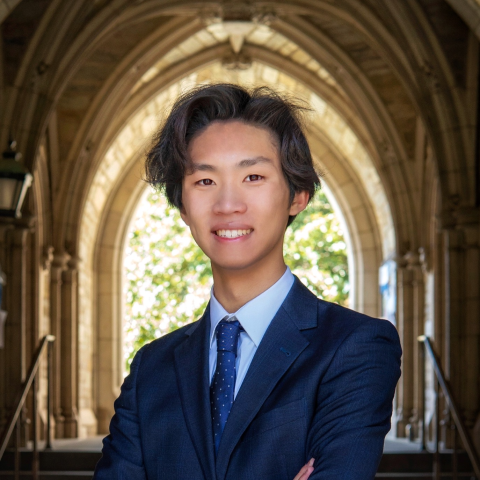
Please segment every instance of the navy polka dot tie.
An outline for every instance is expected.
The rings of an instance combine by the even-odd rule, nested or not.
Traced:
[[[217,452],[222,434],[229,414],[233,404],[236,375],[236,365],[237,347],[239,335],[243,329],[236,318],[232,317],[230,321],[224,319],[218,324],[216,332],[217,344],[217,359],[216,368],[210,388],[211,398],[212,421],[214,438],[215,452]]]

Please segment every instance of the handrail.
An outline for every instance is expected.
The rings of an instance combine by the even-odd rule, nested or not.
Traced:
[[[45,335],[42,340],[33,357],[31,365],[27,376],[20,389],[15,402],[14,405],[16,405],[10,417],[2,434],[0,442],[0,460],[1,460],[12,434],[24,404],[30,388],[33,382],[39,366],[40,358],[47,344],[55,342],[55,337],[52,335]],[[35,411],[33,415],[37,415]]]
[[[480,479],[480,460],[474,445],[467,429],[460,415],[459,409],[453,395],[451,387],[449,382],[446,378],[437,355],[428,336],[422,335],[417,338],[418,341],[423,343],[432,361],[433,366],[438,382],[442,389],[452,415],[454,421],[456,425],[466,451],[472,464],[476,477]],[[423,416],[425,416],[425,407],[423,410]],[[423,431],[425,430],[425,425],[422,425]]]

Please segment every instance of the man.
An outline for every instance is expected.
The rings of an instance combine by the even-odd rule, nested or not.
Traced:
[[[394,325],[316,298],[287,268],[283,259],[283,240],[286,226],[304,209],[320,184],[299,119],[300,107],[262,87],[251,93],[235,85],[223,84],[197,88],[178,99],[147,156],[147,177],[154,186],[164,189],[170,203],[178,207],[196,242],[211,260],[214,283],[209,304],[201,320],[145,345],[136,355],[116,403],[109,436],[104,440],[103,456],[96,468],[95,479],[303,480],[310,479],[373,480],[382,454],[384,438],[389,429],[394,391],[400,372],[401,347]]]

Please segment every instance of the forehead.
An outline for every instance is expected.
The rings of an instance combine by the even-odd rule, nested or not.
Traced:
[[[275,154],[279,154],[279,140],[276,134],[269,128],[236,120],[229,120],[227,121],[214,121],[194,136],[189,143],[188,150],[191,160],[195,162],[195,157],[199,154],[212,154],[218,151],[241,151],[268,150]]]

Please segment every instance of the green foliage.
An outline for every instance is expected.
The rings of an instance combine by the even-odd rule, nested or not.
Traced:
[[[157,193],[150,193],[139,207],[129,233],[124,264],[126,276],[125,287],[126,298],[125,315],[125,356],[127,371],[136,351],[147,342],[186,324],[201,316],[207,302],[212,282],[210,262],[193,240],[188,229],[182,221],[178,211],[167,204],[163,196]]]
[[[329,202],[323,191],[320,191],[304,211],[300,213],[287,230],[284,245],[284,257],[287,265],[317,297],[346,306],[348,302],[349,283],[348,278],[348,263],[345,243],[342,230]]]
[[[188,229],[183,222],[177,210],[169,206],[161,194],[152,191],[141,203],[131,226],[127,241],[124,263],[125,283],[125,346],[124,355],[127,372],[136,351],[146,343],[178,328],[200,317],[207,304],[212,283],[210,262],[193,240]],[[285,260],[295,274],[319,297],[345,305],[348,301],[348,273],[346,249],[341,228],[324,193],[320,191],[305,211],[301,213],[287,230],[285,240]]]

